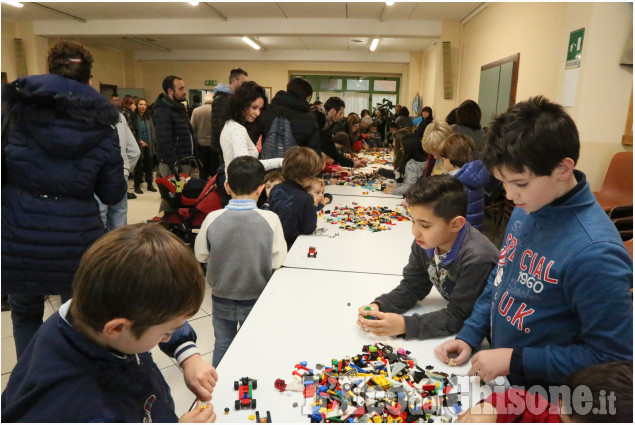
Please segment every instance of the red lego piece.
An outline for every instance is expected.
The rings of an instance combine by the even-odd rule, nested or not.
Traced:
[[[281,392],[285,391],[287,385],[284,380],[280,379],[276,379],[275,384],[274,382],[274,387],[280,391]]]
[[[306,386],[303,392],[305,398],[309,398],[314,396],[316,392],[316,388],[315,385],[311,384]]]

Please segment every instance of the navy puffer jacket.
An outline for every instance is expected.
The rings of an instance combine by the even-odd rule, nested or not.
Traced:
[[[454,175],[463,185],[468,200],[467,215],[466,219],[475,229],[482,230],[484,218],[484,187],[489,181],[490,173],[481,160],[477,160],[467,163]]]
[[[195,145],[189,120],[184,106],[162,93],[158,97],[154,104],[154,113],[153,120],[157,142],[157,155],[160,161],[172,167],[173,167],[176,161],[195,154]]]
[[[122,200],[127,190],[118,138],[114,125],[120,118],[112,105],[90,86],[52,74],[24,77],[2,88],[3,108],[11,113],[7,143],[3,153],[7,179],[1,193],[2,205],[2,292],[7,293],[56,294],[70,290],[73,275],[83,254],[93,242],[106,232],[94,194],[107,204],[112,205]]]

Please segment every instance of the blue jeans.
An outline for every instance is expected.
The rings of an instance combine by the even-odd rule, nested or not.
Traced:
[[[98,202],[102,220],[108,231],[111,231],[118,227],[125,226],[127,223],[127,193],[117,204],[110,206],[102,203],[95,194],[95,198]]]
[[[246,319],[257,300],[241,301],[220,298],[212,296],[212,318],[214,331],[215,341],[213,353],[212,366],[217,367],[238,332],[238,327],[242,325]]]
[[[11,306],[11,314],[17,358],[19,359],[33,337],[43,322],[44,306],[46,295],[30,294],[9,294],[9,299]],[[61,294],[63,304],[71,298],[71,290]]]

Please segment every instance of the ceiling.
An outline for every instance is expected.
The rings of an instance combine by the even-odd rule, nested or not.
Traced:
[[[308,51],[367,52],[374,36],[382,38],[376,52],[423,52],[440,37],[441,21],[460,21],[480,6],[481,2],[397,2],[390,7],[383,2],[202,2],[197,7],[184,2],[138,2],[50,2],[24,3],[24,7],[16,8],[5,4],[1,5],[1,19],[34,21],[34,31],[38,35],[54,38],[68,37],[98,46],[136,52],[187,51],[249,51],[254,50],[241,40],[242,36],[251,36],[267,51]]]

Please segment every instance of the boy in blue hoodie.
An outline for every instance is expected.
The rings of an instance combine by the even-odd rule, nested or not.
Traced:
[[[216,416],[212,404],[203,403],[209,401],[217,379],[216,369],[203,361],[194,343],[196,335],[186,320],[198,311],[204,296],[205,278],[193,253],[175,236],[157,224],[145,225],[121,226],[97,240],[83,256],[73,281],[73,297],[45,322],[30,343],[14,369],[2,397],[2,421],[11,422],[213,422]],[[175,357],[183,371],[186,384],[200,401],[194,409],[177,418],[170,390],[149,351],[158,344],[166,354]]]
[[[632,360],[633,340],[633,313],[629,291],[633,278],[633,264],[614,225],[596,201],[582,172],[574,169],[580,150],[579,136],[575,124],[562,107],[542,97],[534,97],[511,108],[495,120],[488,131],[483,162],[504,185],[507,197],[516,205],[508,224],[497,268],[490,275],[486,288],[456,338],[437,347],[434,352],[444,362],[464,363],[480,346],[484,338],[489,337],[491,349],[481,350],[472,357],[470,375],[478,374],[486,383],[499,376],[507,376],[512,385],[561,385],[568,375],[593,364],[622,360]]]

